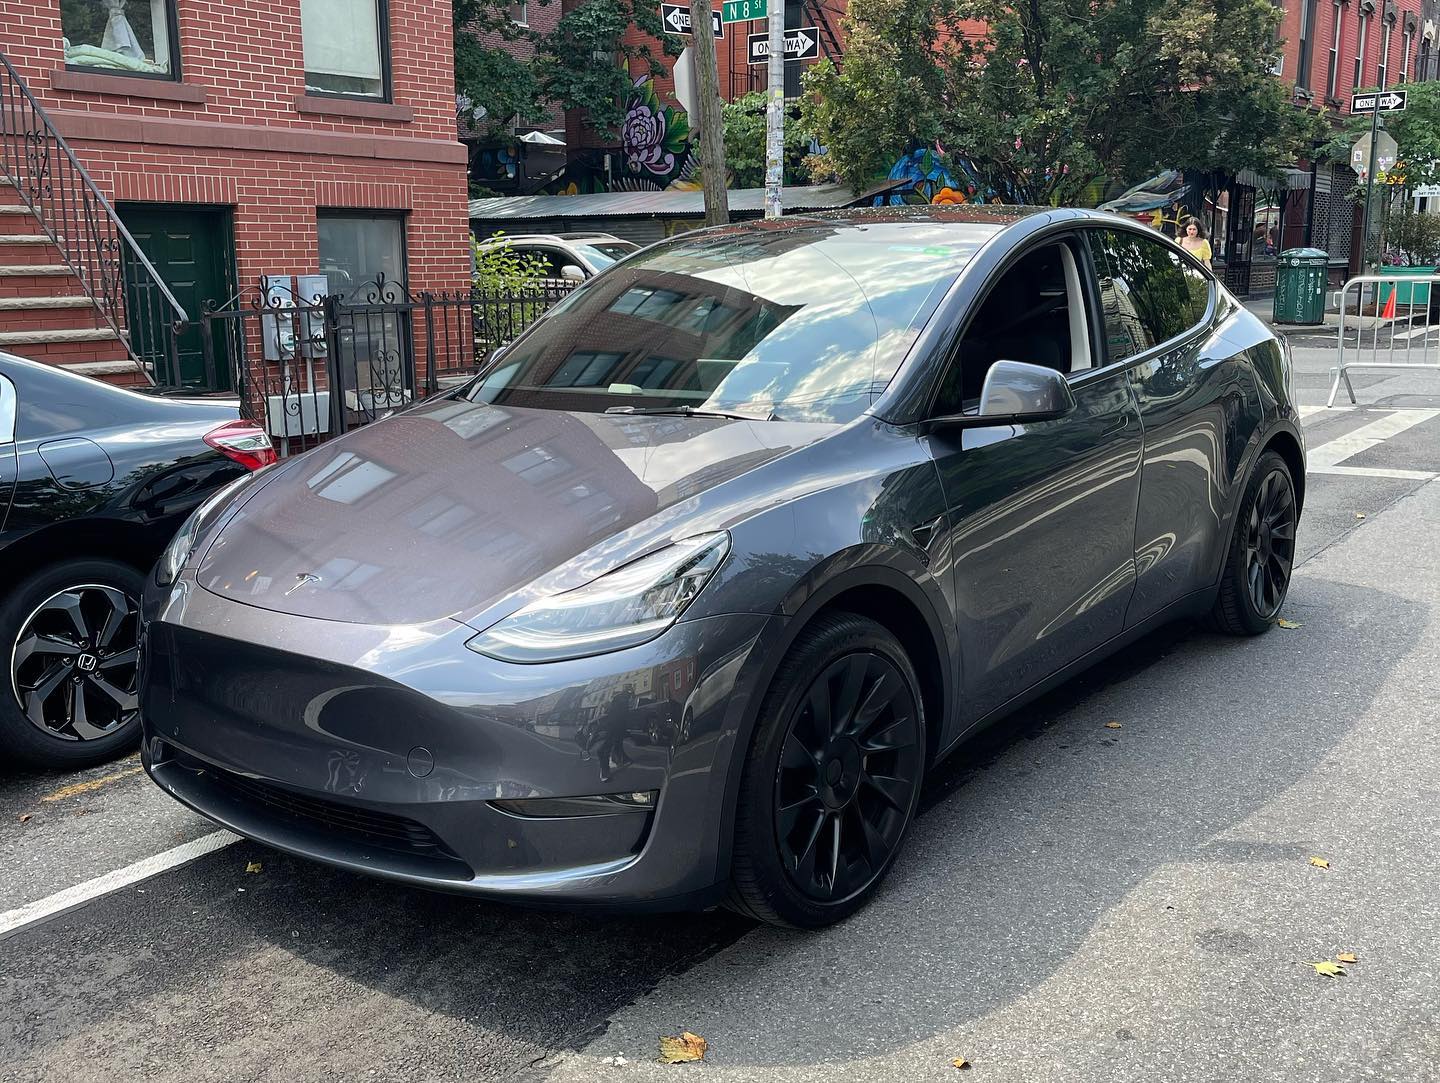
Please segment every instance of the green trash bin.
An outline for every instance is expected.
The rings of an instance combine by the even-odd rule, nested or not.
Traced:
[[[1327,252],[1313,248],[1296,248],[1284,251],[1278,256],[1276,286],[1273,303],[1273,322],[1280,324],[1317,325],[1323,323],[1329,259]]]

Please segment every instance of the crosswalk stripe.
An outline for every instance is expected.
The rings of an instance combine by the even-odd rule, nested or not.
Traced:
[[[1307,467],[1310,472],[1322,473],[1341,464],[1346,460],[1440,414],[1440,409],[1400,409],[1391,411],[1362,426],[1312,449],[1307,453]]]

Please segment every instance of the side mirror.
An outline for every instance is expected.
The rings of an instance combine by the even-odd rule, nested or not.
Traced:
[[[561,272],[561,278],[569,281],[578,282],[583,282],[585,279],[585,274],[582,268],[577,265],[571,264],[562,267]]]
[[[1063,374],[1052,368],[1016,361],[1002,360],[994,363],[988,372],[982,389],[978,414],[953,415],[932,419],[925,424],[924,431],[952,428],[968,428],[1029,423],[1057,419],[1069,413],[1075,406],[1073,396]]]

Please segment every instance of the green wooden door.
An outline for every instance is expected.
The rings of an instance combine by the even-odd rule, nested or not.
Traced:
[[[229,280],[225,247],[229,231],[225,211],[173,205],[153,206],[130,206],[120,208],[119,213],[138,245],[187,314],[190,324],[177,338],[178,383],[185,388],[203,391],[230,391],[231,379],[224,334],[214,335],[213,371],[207,371],[200,318],[206,301],[221,305],[234,293]],[[132,279],[126,292],[132,313],[132,335],[151,342],[163,342],[169,331],[170,313],[148,299]],[[159,372],[156,379],[162,384],[176,382]]]

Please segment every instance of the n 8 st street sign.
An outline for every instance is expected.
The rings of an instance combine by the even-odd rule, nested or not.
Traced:
[[[746,21],[768,17],[768,0],[724,0],[721,8],[723,23]]]

